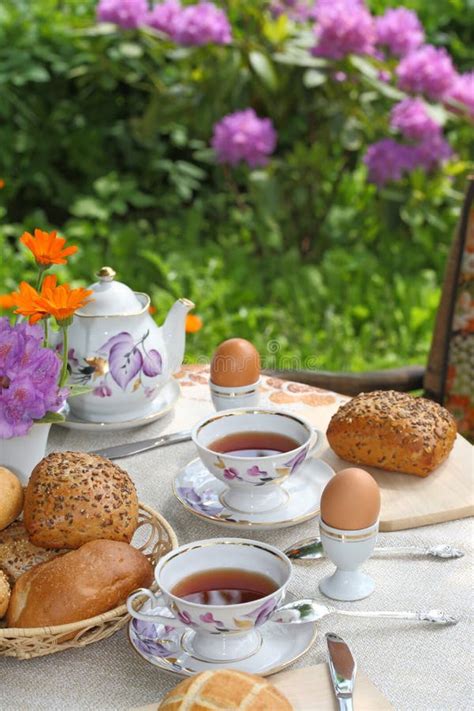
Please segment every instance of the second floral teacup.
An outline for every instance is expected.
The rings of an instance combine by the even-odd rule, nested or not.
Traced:
[[[247,658],[259,650],[262,640],[258,629],[283,602],[293,567],[286,555],[273,546],[252,540],[232,538],[223,538],[199,541],[184,545],[170,552],[160,560],[155,570],[155,580],[167,605],[161,608],[156,594],[147,589],[140,589],[131,594],[127,601],[128,612],[137,620],[185,630],[181,640],[182,646],[196,658],[206,661],[235,661]],[[148,597],[153,607],[148,614],[136,609],[134,602],[144,596]]]
[[[204,466],[215,476],[229,487],[222,495],[223,503],[234,510],[253,513],[268,511],[283,505],[288,495],[280,486],[291,475],[295,473],[322,442],[323,436],[303,419],[292,414],[264,408],[238,408],[213,415],[198,423],[192,431],[192,437]]]

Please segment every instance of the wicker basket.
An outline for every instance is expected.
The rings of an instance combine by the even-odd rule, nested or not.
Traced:
[[[116,608],[98,616],[69,624],[37,628],[0,628],[0,656],[9,656],[24,659],[50,654],[70,648],[82,647],[107,638],[123,627],[130,619],[125,603]],[[134,538],[134,545],[145,554],[154,566],[161,557],[178,545],[176,534],[170,524],[159,514],[141,502],[139,508],[139,523]],[[141,539],[135,544],[136,538]]]

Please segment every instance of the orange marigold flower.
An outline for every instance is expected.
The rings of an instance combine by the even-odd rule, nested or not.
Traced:
[[[19,314],[29,319],[29,322],[33,324],[48,315],[48,311],[40,303],[40,294],[32,287],[28,283],[24,281],[20,283],[18,291],[13,293],[12,296],[13,304],[17,307],[15,313]]]
[[[0,178],[0,189],[3,189],[5,186],[5,180]]]
[[[156,313],[157,312],[157,308],[155,306],[151,305],[150,305],[148,309],[148,312],[152,315]]]
[[[89,301],[88,297],[93,291],[82,288],[71,289],[68,284],[56,286],[56,275],[48,275],[44,280],[39,299],[39,305],[49,314],[55,317],[58,322],[68,321],[72,317],[76,310],[81,308]]]
[[[10,309],[14,307],[15,306],[14,295],[12,294],[3,294],[5,295],[0,295],[0,308],[3,309]]]
[[[78,246],[72,246],[64,248],[66,241],[64,238],[57,236],[57,232],[53,231],[49,233],[35,228],[34,236],[27,232],[23,233],[20,240],[33,254],[37,263],[41,265],[62,264],[66,264],[66,258],[78,251]]]
[[[187,333],[194,333],[198,331],[202,328],[203,324],[202,320],[199,316],[192,314],[188,314],[186,318],[185,329]]]

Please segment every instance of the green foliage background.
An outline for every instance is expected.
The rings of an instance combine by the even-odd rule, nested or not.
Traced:
[[[368,144],[387,135],[387,114],[400,93],[378,81],[374,65],[357,57],[332,65],[308,55],[311,39],[283,18],[273,21],[260,0],[225,2],[236,40],[231,47],[181,48],[146,31],[132,32],[95,24],[95,3],[91,0],[3,0],[0,10],[0,174],[7,184],[0,194],[0,290],[8,291],[29,274],[16,240],[24,229],[57,228],[81,249],[60,276],[89,284],[97,267],[112,264],[123,282],[150,293],[160,321],[176,296],[192,298],[204,323],[203,330],[188,337],[188,358],[208,357],[221,339],[237,335],[251,339],[272,364],[312,367],[355,370],[425,361],[447,253],[460,208],[472,142],[472,125],[438,110],[457,157],[430,177],[418,171],[403,182],[380,191],[368,183],[361,158]],[[279,137],[276,155],[266,170],[227,169],[215,165],[209,145],[213,124],[225,114],[250,105],[274,121]],[[467,21],[473,0],[438,0],[435,4],[419,0],[403,3],[417,10],[427,30],[428,40],[448,47],[461,71],[471,67],[472,27]],[[335,68],[348,72],[350,80],[339,83],[330,78]],[[396,3],[374,0],[368,4],[377,13]]]

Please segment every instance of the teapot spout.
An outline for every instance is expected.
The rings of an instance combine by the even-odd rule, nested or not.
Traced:
[[[163,325],[163,336],[169,361],[169,370],[170,374],[177,372],[180,368],[184,357],[185,343],[185,322],[187,313],[196,305],[193,302],[185,298],[181,298],[174,303],[169,312]]]

